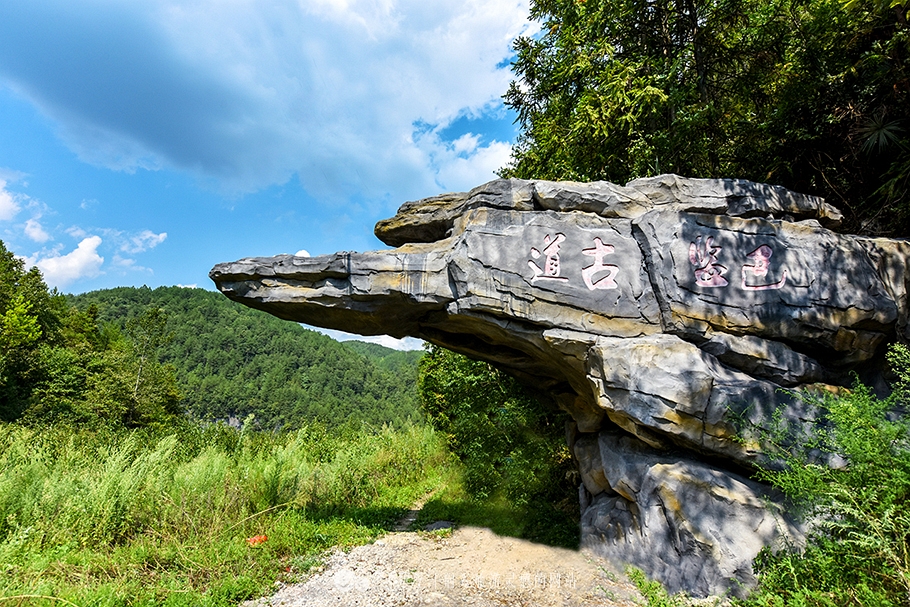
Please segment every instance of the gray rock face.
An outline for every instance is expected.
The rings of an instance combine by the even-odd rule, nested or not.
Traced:
[[[663,175],[626,184],[496,180],[463,194],[448,194],[403,205],[396,216],[376,225],[376,235],[395,249],[307,258],[288,256],[246,259],[216,266],[210,275],[226,296],[286,319],[368,335],[414,336],[491,363],[516,376],[574,417],[571,446],[580,468],[583,540],[614,560],[639,566],[671,588],[701,594],[740,593],[754,583],[750,562],[763,546],[799,542],[801,532],[769,489],[747,478],[749,470],[768,461],[760,440],[777,410],[785,424],[812,427],[817,414],[789,391],[816,389],[841,381],[848,369],[874,370],[887,342],[910,337],[907,264],[910,243],[894,240],[862,238],[832,232],[842,217],[821,199],[743,180],[705,180]]]
[[[733,473],[719,471],[705,464],[656,454],[644,444],[629,437],[602,432],[597,439],[585,438],[600,449],[600,461],[607,485],[594,494],[582,517],[582,540],[613,561],[635,563],[660,580],[677,580],[670,585],[698,595],[713,594],[723,587],[737,594],[755,582],[750,562],[742,559],[742,551],[755,555],[764,545],[772,544],[783,535],[792,537],[794,533],[782,509],[760,485]],[[743,587],[730,587],[731,580],[737,580]],[[591,450],[588,444],[580,450]]]

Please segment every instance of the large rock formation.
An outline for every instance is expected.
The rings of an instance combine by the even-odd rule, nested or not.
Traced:
[[[665,175],[626,184],[496,180],[466,193],[444,195],[403,205],[396,216],[375,226],[378,238],[396,249],[305,258],[292,256],[247,259],[215,266],[210,275],[227,297],[286,319],[368,335],[414,336],[488,362],[508,371],[570,413],[576,422],[568,437],[581,472],[582,540],[613,560],[638,565],[672,589],[701,595],[740,591],[755,582],[750,563],[762,546],[799,541],[800,533],[777,497],[747,476],[755,465],[768,464],[761,440],[774,421],[811,427],[815,413],[791,392],[837,383],[847,369],[874,369],[888,340],[908,337],[908,242],[836,234],[840,213],[818,198],[741,180],[704,180]]]

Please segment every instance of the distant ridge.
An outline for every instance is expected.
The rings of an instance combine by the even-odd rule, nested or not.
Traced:
[[[421,350],[410,350],[404,351],[386,347],[378,344],[356,340],[340,342],[350,349],[367,358],[372,359],[375,364],[392,373],[398,373],[407,372],[416,366],[425,353]]]

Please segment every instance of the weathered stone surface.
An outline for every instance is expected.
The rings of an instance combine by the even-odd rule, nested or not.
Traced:
[[[496,180],[463,194],[448,194],[403,205],[396,216],[377,225],[376,235],[396,249],[305,258],[286,256],[243,260],[216,266],[210,275],[226,296],[290,320],[364,334],[412,335],[495,364],[528,384],[575,418],[570,441],[582,478],[583,539],[614,559],[634,563],[674,588],[701,594],[739,591],[753,582],[750,561],[762,546],[799,540],[799,533],[775,496],[745,475],[769,459],[761,441],[776,414],[785,423],[811,430],[819,414],[792,394],[849,379],[845,372],[853,367],[873,376],[887,342],[910,337],[907,264],[910,243],[894,240],[861,238],[832,232],[840,213],[818,198],[739,180],[704,180],[665,175],[626,184]]]
[[[601,473],[615,492],[602,491],[592,497],[582,519],[583,542],[611,560],[631,563],[657,577],[673,592],[684,590],[700,595],[715,593],[721,587],[738,596],[755,583],[751,562],[762,548],[800,538],[800,529],[774,501],[774,497],[762,486],[735,473],[722,472],[697,461],[657,455],[645,445],[630,437],[602,431],[599,438],[601,468],[590,475]],[[576,442],[576,454],[589,459],[588,453],[580,453]]]
[[[545,212],[518,212],[479,209],[466,213],[460,221],[460,236],[454,241],[449,270],[456,305],[472,312],[519,319],[536,325],[547,324],[575,330],[611,335],[641,335],[660,331],[659,309],[648,279],[640,247],[632,234],[632,223],[627,220],[606,220],[592,215]],[[592,263],[596,239],[610,243],[611,252],[603,257],[604,261],[622,260],[622,269],[617,265],[593,275],[590,281],[611,281],[611,289],[590,289],[584,279],[570,280],[570,276],[547,277],[540,266],[546,266],[546,256],[542,251],[537,259],[518,243],[544,243],[553,233],[565,242],[592,243],[592,248],[562,247],[559,263],[561,267],[581,268]],[[533,296],[529,297],[528,284],[535,288]]]
[[[649,252],[665,327],[670,331],[694,340],[711,330],[754,335],[814,349],[821,345],[846,365],[871,358],[886,335],[893,332],[898,320],[898,305],[891,288],[898,288],[900,300],[906,297],[905,285],[887,285],[883,269],[870,258],[863,240],[837,234],[809,222],[794,223],[778,220],[742,219],[718,215],[652,212],[635,220],[645,250]],[[698,264],[708,264],[708,269],[698,269]]]
[[[579,470],[582,481],[582,486],[590,496],[597,496],[605,491],[612,495],[616,493],[606,477],[600,455],[600,447],[596,434],[586,434],[576,440],[573,448],[575,456],[579,463]]]
[[[781,187],[736,179],[699,179],[683,178],[676,175],[661,175],[656,177],[636,179],[627,184],[627,188],[638,191],[652,201],[653,205],[669,205],[675,210],[695,212],[722,213],[737,217],[780,217],[786,215],[798,218],[816,219],[826,227],[838,227],[842,220],[842,214],[834,207],[825,203],[822,198],[795,193]]]
[[[712,356],[676,336],[659,335],[635,339],[599,338],[588,352],[588,377],[598,403],[612,422],[655,448],[667,447],[673,444],[710,454],[725,455],[745,465],[752,463],[756,455],[750,444],[737,439],[760,434],[775,407],[782,404],[776,393],[778,386],[723,366]]]
[[[377,223],[375,233],[380,240],[391,246],[440,240],[451,234],[455,220],[469,210],[481,207],[520,211],[535,210],[576,211],[593,213],[608,218],[636,218],[656,208],[679,211],[721,213],[741,217],[794,217],[819,220],[824,226],[835,227],[843,220],[841,213],[821,198],[794,193],[780,187],[734,179],[692,179],[671,175],[662,175],[657,177],[634,180],[625,186],[604,182],[555,182],[535,180],[501,179],[481,185],[467,193],[451,193],[405,203],[394,217]]]
[[[369,254],[344,252],[322,257],[300,257],[285,255],[272,258],[250,258],[231,264],[231,272],[218,282],[220,290],[230,297],[283,318],[325,327],[353,331],[366,335],[391,334],[403,336],[416,329],[418,320],[430,312],[442,310],[453,300],[446,273],[446,259],[436,251],[415,245],[410,245],[400,250]]]
[[[375,228],[376,237],[391,246],[399,246],[406,243],[432,242],[443,239],[450,234],[456,220],[469,210],[477,208],[493,208],[524,211],[535,209],[532,201],[533,189],[531,182],[514,179],[500,179],[480,186],[467,193],[456,193],[444,194],[426,199],[405,203],[395,217],[378,222]]]
[[[791,386],[836,380],[833,374],[827,371],[817,362],[805,355],[798,353],[782,343],[747,335],[738,336],[725,333],[710,332],[705,341],[698,344],[700,348],[728,366],[740,369],[750,375],[769,380],[782,386]]]
[[[635,218],[652,209],[654,203],[646,196],[635,189],[606,182],[593,182],[589,183],[533,181],[534,195],[534,202],[542,209],[557,211],[578,211],[594,213],[603,217],[618,218]]]

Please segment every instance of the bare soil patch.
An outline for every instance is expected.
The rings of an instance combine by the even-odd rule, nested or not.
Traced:
[[[330,554],[325,564],[305,581],[281,587],[273,596],[245,603],[242,607],[323,607],[462,606],[485,607],[519,606],[550,607],[579,607],[583,606],[628,607],[643,604],[639,594],[624,575],[615,571],[603,560],[586,552],[546,546],[519,539],[498,536],[487,528],[465,527],[431,532],[394,531],[372,544]]]

